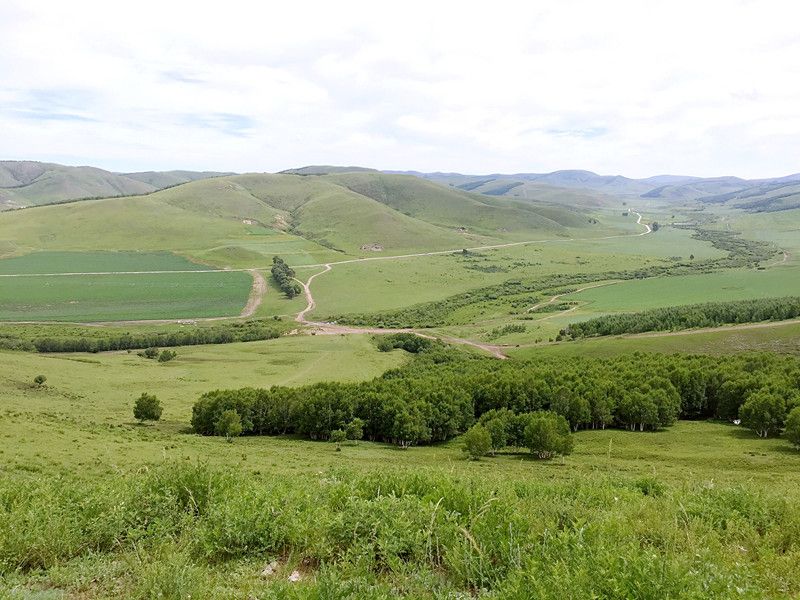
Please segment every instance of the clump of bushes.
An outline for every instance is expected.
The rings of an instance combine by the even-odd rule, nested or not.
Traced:
[[[161,403],[156,396],[147,393],[143,393],[135,400],[133,411],[134,418],[142,423],[145,421],[159,421],[163,411]]]
[[[528,449],[535,457],[542,459],[549,459],[559,455],[569,455],[573,448],[573,440],[568,422],[563,416],[549,411],[538,411],[530,413],[516,414],[506,409],[490,411],[481,416],[480,422],[463,435],[464,450],[471,458],[476,459],[489,453],[494,453],[507,447]]]
[[[789,411],[800,403],[796,385],[800,382],[800,360],[772,354],[748,354],[724,357],[651,354],[630,354],[608,359],[582,358],[551,358],[534,361],[499,361],[433,345],[426,351],[417,353],[407,365],[365,383],[321,383],[294,388],[219,390],[202,395],[193,408],[192,427],[202,435],[215,435],[215,423],[221,413],[232,409],[240,415],[243,435],[299,434],[313,440],[328,440],[333,430],[347,431],[359,419],[365,439],[396,444],[402,448],[448,440],[466,431],[478,420],[490,433],[494,452],[508,445],[528,448],[523,439],[525,425],[512,430],[487,421],[485,415],[499,410],[520,416],[545,410],[560,416],[572,431],[588,428],[620,427],[634,431],[651,431],[671,426],[679,419],[717,418],[733,421],[739,418],[760,435],[775,435],[782,430]]]
[[[290,299],[298,295],[302,292],[302,288],[294,279],[296,274],[294,270],[289,267],[280,257],[274,255],[271,270],[272,277],[280,288],[285,294]]]
[[[35,376],[33,380],[34,384],[38,387],[43,387],[47,380],[47,376],[40,374],[36,376]]]
[[[237,321],[206,327],[194,327],[168,333],[151,333],[112,335],[102,335],[92,331],[97,337],[86,335],[36,338],[33,342],[33,348],[28,347],[19,349],[34,349],[39,352],[97,352],[182,346],[256,341],[278,338],[281,334],[281,329],[273,323],[265,320],[255,319],[241,322]]]
[[[377,345],[378,350],[382,352],[388,352],[394,349],[402,349],[415,354],[428,349],[432,346],[433,340],[411,333],[398,333],[378,336]]]

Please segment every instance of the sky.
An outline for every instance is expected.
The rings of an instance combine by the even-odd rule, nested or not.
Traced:
[[[251,2],[159,1],[115,2],[3,0],[0,4],[0,159],[39,160],[125,171],[176,169],[269,172],[310,164],[358,165],[383,169],[480,173],[547,172],[564,168],[640,177],[666,173],[705,176],[773,177],[800,172],[800,6],[796,1],[641,1],[415,2]]]

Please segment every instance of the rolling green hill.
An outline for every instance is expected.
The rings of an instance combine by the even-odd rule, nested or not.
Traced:
[[[584,227],[588,222],[588,216],[580,209],[562,207],[545,203],[525,203],[502,198],[493,198],[456,189],[446,188],[424,180],[403,175],[348,173],[339,175],[330,175],[325,178],[364,196],[371,198],[406,215],[435,224],[443,228],[476,233],[487,236],[528,234],[532,231],[563,233],[569,228]]]
[[[114,197],[144,194],[168,187],[191,181],[220,175],[219,173],[182,171],[134,173],[127,174],[115,173],[92,167],[75,167],[31,161],[0,161],[0,210],[52,203],[73,199],[88,198]]]
[[[573,229],[591,237],[611,229],[590,222],[590,214],[581,209],[568,209],[555,204],[487,197],[442,187],[413,177],[364,172],[317,176],[249,174],[198,180],[143,196],[84,201],[1,213],[0,218],[0,249],[4,255],[16,255],[38,250],[90,251],[111,249],[125,251],[171,251],[221,266],[264,266],[274,253],[286,254],[295,265],[349,257],[437,250],[517,240],[570,235]]]

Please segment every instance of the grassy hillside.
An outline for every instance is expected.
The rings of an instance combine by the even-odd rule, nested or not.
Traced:
[[[31,161],[0,161],[0,210],[85,198],[115,197],[148,193],[168,187],[195,180],[220,175],[219,173],[202,173],[186,171],[132,173],[127,174],[115,173],[92,167],[75,167]]]
[[[314,177],[290,175],[237,175],[194,181],[145,196],[79,202],[0,214],[0,252],[8,256],[39,250],[95,251],[100,250],[172,251],[220,266],[265,266],[273,254],[286,254],[292,264],[319,262],[343,255],[375,256],[373,249],[360,249],[374,244],[385,254],[465,247],[507,240],[557,236],[577,227],[590,236],[612,229],[589,223],[589,216],[581,210],[566,209],[550,204],[492,199],[443,188],[414,178],[363,173]]]
[[[326,178],[360,194],[374,199],[404,214],[450,229],[458,228],[488,236],[520,233],[527,234],[532,231],[563,233],[569,228],[589,227],[589,216],[579,209],[571,209],[543,203],[525,203],[483,196],[456,189],[449,189],[424,180],[403,175],[350,173],[340,175],[331,175]]]
[[[119,196],[147,193],[157,189],[149,184],[92,167],[69,167],[46,163],[5,161],[0,164],[0,209],[43,204],[77,198]]]

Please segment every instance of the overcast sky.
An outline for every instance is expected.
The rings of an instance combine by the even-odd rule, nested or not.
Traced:
[[[97,166],[119,171],[181,169],[272,171],[309,164],[361,165],[384,169],[469,172],[543,172],[572,167],[637,177],[665,173],[700,175],[776,176],[800,171],[800,10],[796,1],[693,1],[401,2],[174,2],[1,1],[0,6],[0,159],[30,159]]]

